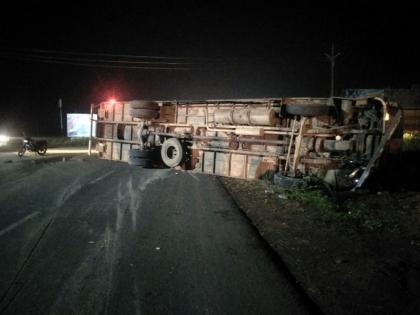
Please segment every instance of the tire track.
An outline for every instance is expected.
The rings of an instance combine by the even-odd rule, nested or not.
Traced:
[[[85,175],[78,176],[74,181],[64,188],[62,192],[58,197],[51,208],[53,211],[51,216],[47,222],[42,228],[39,236],[36,241],[27,254],[12,280],[3,293],[0,298],[0,314],[3,314],[15,300],[19,294],[24,288],[26,283],[18,280],[33,256],[35,255],[37,249],[47,233],[63,205],[72,197],[78,193],[83,187],[95,184],[112,174],[115,171],[111,171],[101,176],[84,184],[81,182]],[[35,212],[35,213],[25,217],[8,228],[0,232],[0,236],[5,233],[30,219],[34,216],[39,214],[39,212]],[[11,295],[10,299],[6,300],[9,295]]]

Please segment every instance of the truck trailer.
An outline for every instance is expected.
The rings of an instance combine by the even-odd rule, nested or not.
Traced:
[[[303,177],[314,176],[334,186],[347,189],[355,189],[361,186],[373,168],[379,163],[384,152],[398,150],[401,143],[396,131],[401,124],[401,110],[397,104],[379,97],[355,98],[342,98],[287,97],[281,98],[213,100],[199,101],[155,101],[151,100],[107,101],[92,106],[90,115],[97,114],[96,134],[91,135],[101,158],[127,162],[132,165],[146,168],[157,167],[178,168],[217,175],[248,179],[271,178],[286,185],[291,185]]]

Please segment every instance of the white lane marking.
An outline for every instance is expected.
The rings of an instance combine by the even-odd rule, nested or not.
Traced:
[[[21,225],[32,218],[40,214],[37,210],[36,212],[33,213],[12,224],[6,228],[0,231],[0,236],[1,236],[12,230]]]

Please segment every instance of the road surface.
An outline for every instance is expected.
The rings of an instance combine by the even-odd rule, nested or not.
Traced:
[[[141,169],[122,163],[79,157],[69,159],[17,160],[2,159],[0,168],[0,314],[306,314],[311,313],[302,298],[270,255],[261,239],[227,194],[216,177],[164,169]]]

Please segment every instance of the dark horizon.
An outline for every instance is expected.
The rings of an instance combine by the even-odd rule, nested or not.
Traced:
[[[329,62],[323,53],[329,53],[331,43],[335,43],[336,51],[341,52],[336,63],[336,91],[346,88],[362,88],[409,87],[420,82],[418,55],[420,51],[415,42],[417,26],[414,7],[397,8],[385,5],[359,6],[349,2],[335,7],[285,7],[254,7],[244,4],[235,8],[212,4],[190,4],[182,7],[176,2],[167,2],[161,6],[154,5],[140,6],[132,3],[122,6],[80,7],[40,6],[32,4],[3,10],[1,24],[0,66],[2,70],[0,104],[0,130],[11,129],[15,134],[23,130],[35,134],[56,134],[59,130],[57,99],[62,98],[64,112],[88,112],[90,103],[113,98],[120,100],[141,99],[208,99],[298,96],[328,96],[330,86]],[[211,62],[203,62],[206,66],[185,71],[85,67],[78,65],[41,63],[29,58],[18,58],[17,50],[26,51],[37,49],[66,52],[121,54],[200,58],[210,58]]]

